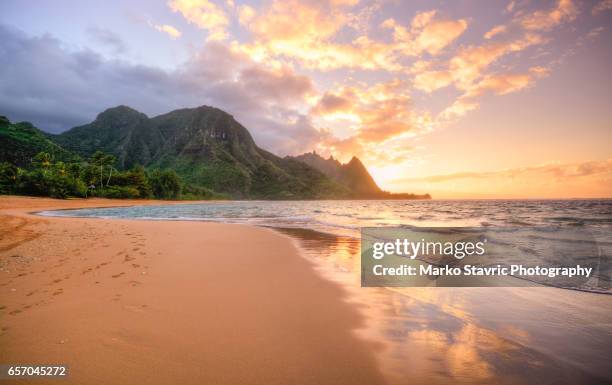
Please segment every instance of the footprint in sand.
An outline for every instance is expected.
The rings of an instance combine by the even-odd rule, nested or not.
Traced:
[[[21,313],[22,311],[18,309],[14,310],[8,313],[11,315],[15,315]]]
[[[59,289],[51,294],[53,295],[54,296],[55,296],[63,294],[63,289]]]
[[[126,273],[124,272],[119,273],[111,276],[113,277],[111,278],[117,278],[122,276]]]
[[[124,305],[124,307],[126,310],[140,313],[144,311],[144,309],[148,306],[144,305],[139,306],[137,305]]]

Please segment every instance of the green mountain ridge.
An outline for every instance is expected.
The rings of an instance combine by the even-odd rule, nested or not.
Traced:
[[[33,156],[42,151],[51,153],[58,160],[88,159],[97,151],[115,155],[119,170],[126,170],[140,165],[150,170],[159,169],[172,169],[190,186],[202,188],[237,199],[352,199],[397,198],[380,189],[359,159],[354,158],[346,165],[327,161],[315,154],[281,158],[257,146],[248,130],[227,113],[214,107],[205,106],[175,110],[152,118],[127,106],[119,106],[105,110],[99,114],[93,122],[70,129],[60,134],[50,134],[39,130],[27,122],[12,124],[5,118],[0,121],[0,160],[26,167]],[[421,197],[409,194],[403,198],[413,199]]]
[[[58,160],[69,162],[78,158],[75,154],[63,148],[49,139],[48,135],[28,122],[11,123],[5,116],[0,116],[0,162],[7,162],[15,165],[19,167],[25,167],[29,166],[33,158],[40,152],[46,152],[50,154]]]
[[[126,106],[120,106],[103,111],[92,123],[74,128],[50,138],[63,147],[86,158],[98,149],[115,155],[121,168],[129,168],[135,165],[143,165],[148,168],[169,168],[175,170],[184,181],[192,185],[227,194],[234,198],[275,199],[320,199],[352,196],[351,190],[332,180],[319,171],[299,161],[280,158],[258,147],[247,130],[230,115],[216,108],[205,106],[188,109],[180,109],[151,118]]]

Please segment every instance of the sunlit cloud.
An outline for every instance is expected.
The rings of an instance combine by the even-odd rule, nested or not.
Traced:
[[[418,89],[429,92],[454,84],[456,88],[463,90],[469,90],[474,85],[475,81],[482,77],[485,69],[505,55],[521,51],[531,46],[544,43],[545,39],[536,34],[526,34],[522,38],[505,42],[498,42],[488,43],[481,45],[473,45],[461,48],[457,54],[453,57],[439,69],[430,69],[425,66],[425,70],[416,74],[415,79],[414,86]]]
[[[398,45],[392,48],[398,50],[407,55],[417,56],[425,52],[434,55],[438,54],[446,47],[459,37],[467,29],[468,25],[467,21],[463,19],[455,20],[436,18],[437,11],[434,10],[426,12],[419,13],[412,19],[410,31],[400,25],[393,19],[388,19],[383,23],[383,27],[393,30],[394,41]]]
[[[218,40],[226,38],[228,35],[226,29],[229,24],[229,20],[224,10],[214,3],[208,0],[170,0],[168,4],[172,11],[181,13],[185,19],[203,29],[207,30],[209,34],[208,37],[209,40]]]
[[[612,0],[602,0],[592,7],[592,11],[591,11],[593,15],[597,15],[606,11],[608,11],[612,10]]]
[[[460,172],[456,173],[430,176],[418,178],[405,178],[404,181],[413,182],[418,182],[441,183],[458,179],[478,179],[501,178],[518,178],[527,174],[543,174],[549,176],[558,181],[566,179],[586,177],[601,174],[612,173],[612,159],[598,161],[590,161],[578,163],[561,164],[557,163],[548,164],[484,172]]]
[[[540,10],[527,14],[518,16],[518,23],[524,28],[528,30],[548,30],[562,23],[574,20],[578,14],[578,10],[572,0],[559,0],[554,8],[547,10]]]
[[[497,35],[501,34],[507,31],[507,26],[503,25],[499,25],[494,27],[485,33],[484,38],[486,39],[490,39]]]
[[[157,25],[159,24],[151,24],[152,27],[159,31],[164,33],[168,35],[172,38],[174,39],[178,38],[183,34],[179,30],[171,25],[165,24]]]

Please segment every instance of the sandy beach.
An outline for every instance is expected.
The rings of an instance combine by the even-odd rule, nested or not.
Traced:
[[[372,384],[384,383],[373,356],[378,347],[357,338],[354,332],[364,321],[356,310],[344,301],[345,294],[341,288],[317,275],[311,263],[301,257],[289,238],[267,229],[241,225],[195,222],[143,221],[38,217],[29,212],[48,209],[149,204],[158,202],[97,200],[59,200],[0,196],[0,364],[67,364],[71,375],[62,384]],[[41,385],[47,380],[35,380]]]

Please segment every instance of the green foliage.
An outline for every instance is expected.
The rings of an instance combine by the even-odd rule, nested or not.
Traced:
[[[49,196],[55,198],[80,197],[85,197],[86,193],[86,185],[80,180],[75,178],[71,175],[62,173],[55,169],[47,170],[36,169],[20,173],[17,188],[17,192],[27,195],[44,196]]]
[[[189,184],[184,184],[182,190],[181,195],[181,199],[186,200],[197,200],[220,199],[229,199],[230,197],[225,194],[220,194],[213,191],[207,188],[196,186]]]
[[[0,162],[7,162],[15,165],[19,167],[29,167],[32,159],[35,155],[41,152],[45,152],[56,159],[69,162],[78,160],[78,156],[70,152],[59,146],[49,139],[46,134],[36,128],[30,122],[24,122],[11,124],[5,116],[0,116]]]
[[[177,199],[181,192],[181,184],[180,179],[174,170],[163,170],[155,169],[149,175],[149,181],[154,197],[160,199]]]
[[[136,199],[141,197],[139,190],[133,187],[129,186],[109,186],[104,189],[101,194],[102,197],[114,199]]]
[[[0,165],[0,194],[10,194],[15,192],[16,188],[19,169],[14,165],[3,161]]]

